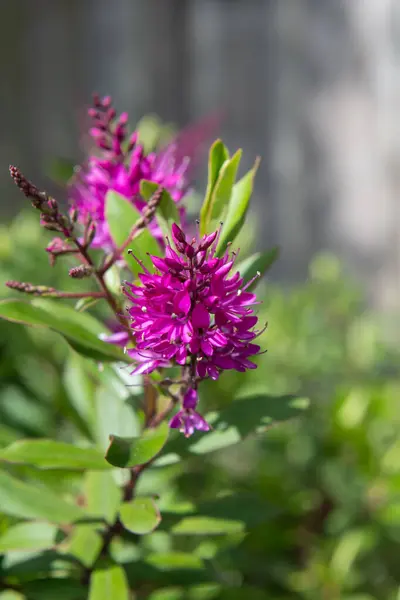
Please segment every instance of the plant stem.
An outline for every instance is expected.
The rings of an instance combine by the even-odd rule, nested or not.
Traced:
[[[86,247],[83,246],[75,236],[71,236],[71,241],[75,244],[86,263],[94,268],[93,274],[95,277],[104,294],[104,297],[107,301],[111,309],[114,313],[121,326],[127,331],[130,341],[134,343],[134,338],[129,326],[127,319],[122,313],[120,308],[111,292],[110,292],[104,279],[104,274],[99,271],[95,266],[88,252]]]
[[[82,582],[87,584],[94,569],[94,566],[99,558],[107,554],[111,543],[115,536],[123,532],[124,528],[118,517],[115,522],[107,527],[103,534],[103,542],[96,560],[93,566],[85,569],[82,578]],[[123,502],[129,502],[133,499],[138,481],[143,472],[149,468],[157,457],[157,455],[148,462],[130,469],[130,478],[123,488]],[[177,403],[181,400],[180,396],[176,395],[168,390],[166,391],[171,398],[170,402],[165,409],[153,417],[149,423],[147,428],[155,428],[165,419]],[[184,387],[180,389],[180,395],[183,393]]]
[[[57,290],[53,288],[45,286],[36,286],[30,283],[9,280],[4,283],[9,288],[24,293],[38,297],[67,298],[73,298],[77,299],[82,298],[106,298],[104,292],[97,292],[93,291],[83,292],[72,292]]]
[[[42,296],[58,298],[68,298],[72,299],[89,298],[105,298],[105,294],[102,292],[85,292],[79,293],[71,292],[57,291],[52,293],[46,294],[42,294]]]

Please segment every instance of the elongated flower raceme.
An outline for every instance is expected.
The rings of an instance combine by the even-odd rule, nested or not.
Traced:
[[[110,97],[101,98],[95,97],[93,108],[89,109],[89,115],[93,121],[93,126],[89,132],[97,149],[99,156],[90,156],[86,165],[78,169],[75,177],[69,188],[69,192],[73,207],[78,211],[78,218],[81,223],[86,223],[89,217],[96,227],[96,234],[91,246],[101,248],[108,251],[114,246],[105,216],[105,203],[107,192],[113,190],[124,196],[140,211],[147,205],[140,197],[140,183],[143,178],[159,184],[169,192],[174,201],[179,203],[188,190],[187,172],[189,160],[185,157],[181,158],[177,162],[174,144],[169,145],[162,152],[145,154],[143,146],[139,143],[137,131],[129,136],[127,132],[128,114],[124,113],[117,118]],[[163,243],[161,232],[154,221],[149,227],[156,239]],[[184,216],[184,208],[180,207],[181,218]]]
[[[255,329],[258,320],[252,308],[258,303],[254,294],[247,291],[253,280],[245,284],[239,273],[234,271],[235,255],[227,252],[221,258],[215,255],[219,232],[204,236],[198,243],[194,238],[189,244],[181,229],[175,223],[172,227],[172,237],[175,248],[168,242],[164,258],[151,256],[156,271],[152,274],[142,264],[143,272],[139,276],[141,285],[125,283],[124,292],[132,304],[128,310],[136,342],[135,348],[127,351],[137,364],[133,374],[147,374],[158,368],[174,364],[181,365],[189,374],[191,396],[185,396],[182,411],[170,422],[173,428],[179,424],[188,435],[195,429],[206,429],[205,423],[194,410],[197,403],[197,384],[199,379],[210,378],[216,380],[222,371],[232,369],[242,372],[258,366],[249,359],[258,354],[261,348],[252,341],[262,332]],[[196,392],[196,403],[193,399]]]

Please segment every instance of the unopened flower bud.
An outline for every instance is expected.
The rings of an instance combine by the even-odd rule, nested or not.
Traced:
[[[88,277],[89,277],[93,274],[94,270],[92,266],[88,265],[79,265],[79,266],[71,268],[69,271],[69,276],[76,279],[82,279]]]

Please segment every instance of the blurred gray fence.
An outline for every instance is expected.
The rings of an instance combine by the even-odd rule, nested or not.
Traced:
[[[150,111],[181,126],[218,109],[224,112],[225,117],[221,133],[231,149],[241,146],[245,152],[244,167],[249,167],[257,154],[264,158],[257,178],[256,203],[259,247],[280,244],[283,258],[272,274],[288,281],[305,279],[308,260],[320,249],[333,249],[344,261],[349,270],[363,280],[373,301],[385,309],[400,305],[400,206],[399,202],[400,118],[400,4],[395,0],[2,0],[1,7],[0,185],[2,218],[15,213],[21,202],[6,175],[9,161],[20,165],[31,177],[42,183],[45,163],[53,155],[79,157],[79,121],[82,107],[88,103],[92,90],[112,94],[119,109],[130,111],[133,120]]]

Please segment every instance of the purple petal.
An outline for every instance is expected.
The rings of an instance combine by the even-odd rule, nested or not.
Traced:
[[[209,431],[210,427],[206,420],[199,414],[195,411],[192,416],[192,422],[194,429],[200,430],[203,431]]]
[[[128,342],[129,338],[128,333],[124,332],[120,332],[109,335],[105,334],[102,334],[99,338],[108,343],[109,343],[121,346],[125,346]]]
[[[205,308],[203,304],[197,303],[192,313],[192,322],[195,327],[200,329],[208,329],[210,322],[210,315],[206,308]]]
[[[207,371],[210,378],[214,380],[217,380],[219,376],[219,372],[217,368],[214,365],[210,364],[208,365],[207,366]]]
[[[156,256],[151,255],[150,257],[154,265],[159,271],[164,272],[168,272],[169,268],[167,264],[165,263],[165,259],[162,259]]]
[[[214,364],[220,368],[229,370],[235,368],[235,362],[231,357],[227,356],[222,356],[214,355],[213,360]]]
[[[232,268],[233,262],[234,261],[229,261],[224,265],[218,268],[215,272],[215,276],[219,278],[221,278],[225,276],[230,270]]]
[[[186,393],[183,400],[183,407],[186,409],[192,409],[196,408],[198,401],[198,394],[196,390],[191,388],[186,392]]]
[[[182,424],[182,417],[183,411],[180,411],[170,420],[169,425],[170,428],[179,429],[181,428]]]
[[[211,344],[211,343],[206,340],[202,339],[200,344],[202,350],[207,357],[212,356],[213,352],[213,348]]]
[[[184,292],[179,292],[176,296],[174,302],[174,307],[176,312],[179,313],[187,314],[189,311],[191,305],[191,301],[190,296],[186,291]]]
[[[207,372],[206,365],[204,361],[200,361],[198,362],[197,363],[197,373],[199,377],[204,378],[206,377]]]

